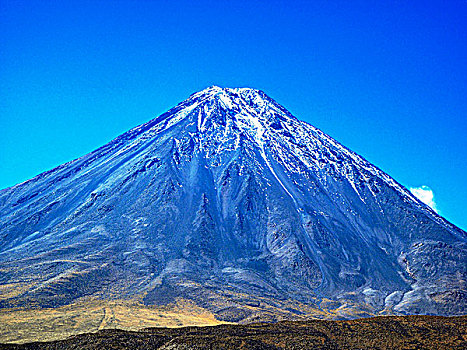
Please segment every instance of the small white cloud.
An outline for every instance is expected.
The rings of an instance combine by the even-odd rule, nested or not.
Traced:
[[[436,204],[434,200],[434,196],[433,192],[431,188],[425,185],[422,186],[414,188],[410,188],[410,190],[414,196],[415,196],[421,201],[429,206],[435,211],[437,212]]]

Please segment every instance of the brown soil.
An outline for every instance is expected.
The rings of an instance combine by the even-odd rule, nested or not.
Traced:
[[[346,321],[328,321],[320,320],[293,322],[280,322],[272,324],[228,325],[201,327],[167,328],[149,328],[141,331],[103,330],[93,333],[77,335],[64,340],[50,342],[19,344],[0,344],[0,349],[172,349],[303,349],[467,349],[467,316],[457,317],[413,316],[393,317],[378,317]]]

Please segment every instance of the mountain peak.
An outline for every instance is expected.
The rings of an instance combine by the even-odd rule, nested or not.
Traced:
[[[193,94],[166,113],[154,119],[142,126],[133,130],[139,132],[143,128],[150,127],[150,135],[158,134],[163,130],[172,129],[177,125],[191,132],[214,136],[211,131],[216,134],[220,132],[224,136],[216,135],[222,138],[233,134],[237,140],[243,135],[250,135],[250,139],[260,146],[264,143],[266,137],[271,133],[279,133],[289,134],[299,122],[290,112],[260,90],[245,87],[241,88],[224,88],[214,85]]]
[[[213,85],[198,92],[193,94],[186,100],[179,104],[176,109],[180,110],[180,115],[188,115],[198,111],[199,118],[206,119],[210,119],[211,117],[232,119],[236,123],[240,120],[247,121],[247,125],[252,123],[259,127],[261,126],[266,128],[271,124],[274,126],[279,126],[280,122],[278,118],[283,121],[288,120],[299,121],[290,112],[261,90],[245,87],[230,88]],[[204,110],[201,113],[200,109]]]
[[[222,96],[228,96],[244,98],[251,98],[252,96],[270,99],[263,91],[257,89],[246,87],[228,88],[230,87],[222,87],[215,85],[206,88],[191,95],[190,98],[210,98]]]

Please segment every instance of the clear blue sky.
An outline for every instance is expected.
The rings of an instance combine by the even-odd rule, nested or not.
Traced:
[[[466,0],[432,1],[198,1],[24,1],[0,0],[0,188],[8,187],[93,150],[125,131],[158,115],[197,91],[213,84],[230,87],[252,87],[261,89],[302,119],[321,129],[381,168],[407,187],[429,186],[433,191],[439,212],[460,227],[467,229],[467,6]]]

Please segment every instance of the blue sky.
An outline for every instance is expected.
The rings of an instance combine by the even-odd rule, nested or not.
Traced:
[[[1,0],[0,5],[0,188],[8,187],[93,150],[125,131],[158,115],[197,91],[214,84],[229,87],[252,87],[262,89],[298,117],[323,130],[385,171],[407,187],[427,186],[433,190],[437,211],[462,228],[467,229],[467,93],[467,2],[463,0],[435,1],[164,1],[23,1]]]

